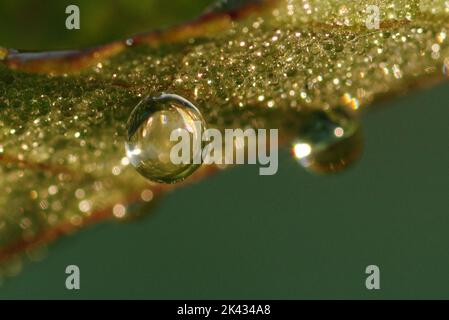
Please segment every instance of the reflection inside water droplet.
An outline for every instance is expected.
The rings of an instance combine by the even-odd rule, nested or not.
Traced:
[[[363,141],[360,126],[347,109],[341,107],[326,111],[319,110],[306,112],[303,116],[303,121],[300,126],[298,135],[293,144],[293,154],[300,164],[308,170],[313,172],[322,173],[338,172],[342,170],[352,163],[360,156],[363,146]]]
[[[158,97],[148,97],[142,100],[133,111],[128,121],[127,127],[128,133],[126,148],[127,156],[132,164],[140,174],[152,181],[164,183],[176,183],[190,176],[200,165],[194,163],[193,159],[197,158],[197,153],[201,154],[201,148],[199,149],[192,147],[202,143],[201,137],[206,125],[204,119],[199,111],[195,106],[185,99],[177,95],[171,94],[163,94]],[[173,130],[184,129],[190,134],[191,150],[191,161],[186,164],[175,164],[171,161],[170,154],[173,148],[179,141],[170,141],[170,136]],[[203,124],[199,127],[197,124],[199,123]]]

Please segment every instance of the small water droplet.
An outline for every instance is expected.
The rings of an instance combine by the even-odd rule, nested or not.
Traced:
[[[354,162],[360,155],[363,148],[363,141],[360,126],[348,110],[342,107],[339,107],[334,109],[325,111],[320,110],[308,111],[304,114],[304,120],[300,126],[298,135],[293,144],[293,154],[300,164],[309,171],[319,173],[328,173],[341,171]]]
[[[129,46],[133,46],[134,44],[134,39],[132,38],[128,38],[125,42],[126,45]]]
[[[169,183],[175,183],[184,180],[201,166],[192,159],[197,159],[199,154],[201,159],[202,134],[206,128],[206,124],[199,110],[187,100],[177,95],[171,94],[163,94],[158,97],[147,97],[140,102],[132,112],[127,125],[128,135],[125,147],[130,162],[141,175],[154,182]],[[191,151],[189,163],[174,164],[170,157],[171,149],[179,142],[170,140],[170,136],[173,130],[183,129],[190,133]],[[201,148],[194,148],[200,144]]]
[[[444,76],[449,78],[449,58],[446,58],[443,63],[443,66],[442,71]]]

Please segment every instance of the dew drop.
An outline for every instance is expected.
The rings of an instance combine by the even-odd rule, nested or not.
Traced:
[[[342,107],[339,107],[334,109],[325,111],[321,110],[309,111],[304,114],[304,119],[299,128],[298,135],[293,144],[293,154],[300,164],[309,171],[317,173],[329,173],[341,171],[353,163],[360,155],[363,148],[363,141],[360,127],[358,123],[351,114],[349,110]]]
[[[125,42],[126,45],[129,46],[133,46],[134,44],[134,39],[130,38],[128,38]]]
[[[140,174],[151,181],[163,183],[175,183],[184,180],[200,167],[201,163],[195,163],[194,159],[201,158],[202,134],[206,128],[206,124],[200,112],[194,105],[184,98],[174,94],[163,94],[158,97],[147,97],[140,102],[132,112],[127,124],[127,140],[125,146],[128,159]],[[173,130],[185,129],[190,134],[190,155],[188,163],[175,164],[171,159],[170,155],[174,146],[179,142],[170,140],[170,136]],[[194,148],[200,144],[201,148]]]

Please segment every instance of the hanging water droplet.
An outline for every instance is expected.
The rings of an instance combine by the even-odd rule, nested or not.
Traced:
[[[205,122],[199,110],[187,100],[177,95],[171,94],[163,94],[158,97],[148,97],[142,100],[134,109],[127,123],[128,135],[126,145],[127,156],[132,164],[141,175],[152,181],[164,183],[176,183],[190,176],[201,164],[193,160],[201,158],[202,134],[206,127]],[[175,164],[170,157],[173,147],[179,142],[170,140],[171,132],[182,129],[190,134],[191,153],[188,163]],[[201,148],[194,148],[200,144]]]
[[[309,171],[321,173],[337,172],[342,170],[355,161],[360,156],[363,146],[361,130],[359,125],[346,108],[340,107],[338,108],[326,111],[319,110],[315,111],[310,111],[304,114],[304,120],[300,126],[298,136],[293,145],[293,153],[298,162]]]

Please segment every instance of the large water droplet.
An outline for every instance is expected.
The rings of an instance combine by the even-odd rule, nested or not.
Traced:
[[[293,154],[300,164],[308,170],[313,172],[322,173],[338,172],[344,169],[355,161],[360,155],[363,148],[363,141],[360,126],[348,110],[342,107],[339,107],[334,109],[325,111],[319,110],[306,112],[303,116],[303,121],[300,126],[297,139],[294,140],[293,149]]]
[[[187,100],[177,95],[171,94],[163,94],[158,97],[148,97],[142,100],[134,109],[127,123],[128,135],[126,145],[126,151],[130,162],[141,175],[154,182],[169,183],[176,183],[190,176],[201,164],[195,163],[194,159],[201,159],[201,148],[194,148],[202,143],[202,134],[206,127],[205,122],[199,110]],[[189,163],[175,164],[170,157],[171,149],[179,142],[170,140],[170,136],[173,131],[179,129],[185,130],[190,134],[191,151]]]

